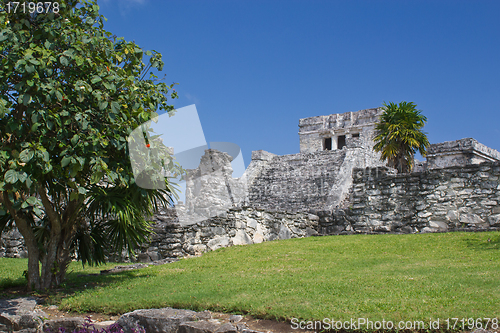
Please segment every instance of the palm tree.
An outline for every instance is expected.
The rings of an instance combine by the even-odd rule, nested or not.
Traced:
[[[384,111],[380,118],[379,122],[376,126],[375,140],[374,150],[382,153],[381,158],[382,161],[388,160],[388,166],[395,168],[400,173],[406,173],[412,171],[414,163],[414,154],[418,151],[424,158],[426,155],[426,148],[430,146],[426,133],[421,131],[428,119],[421,114],[421,110],[416,110],[416,104],[404,101],[398,104],[391,102],[387,105],[384,101]]]

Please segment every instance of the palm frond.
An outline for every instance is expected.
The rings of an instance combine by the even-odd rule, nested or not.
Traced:
[[[416,104],[404,101],[398,104],[391,102],[388,104],[384,102],[384,111],[380,117],[380,121],[375,125],[374,150],[381,153],[381,160],[388,161],[389,166],[397,168],[399,172],[404,172],[411,171],[413,165],[414,155],[417,151],[424,156],[426,155],[426,148],[430,145],[425,132],[422,129],[427,121],[427,118],[421,114],[421,110],[416,110]]]

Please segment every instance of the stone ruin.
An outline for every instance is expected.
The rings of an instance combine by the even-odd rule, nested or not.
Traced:
[[[143,244],[136,260],[147,261],[194,255],[228,246],[250,244],[273,240],[316,235],[367,233],[412,233],[454,231],[498,230],[500,226],[500,153],[470,138],[434,144],[429,147],[426,162],[416,162],[413,173],[399,175],[380,160],[380,154],[373,150],[376,123],[383,111],[380,107],[358,111],[299,119],[300,153],[278,156],[262,150],[252,152],[252,160],[242,177],[232,178],[231,157],[226,153],[210,149],[206,150],[197,169],[188,170],[185,203],[179,203],[174,209],[166,207],[153,216],[155,232],[148,244]],[[5,247],[6,244],[18,244],[19,239],[2,240],[0,252],[12,257],[24,252]],[[116,260],[124,260],[117,255]]]

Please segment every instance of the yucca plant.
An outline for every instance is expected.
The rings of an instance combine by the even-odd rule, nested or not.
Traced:
[[[417,105],[412,102],[407,102],[403,101],[398,104],[391,102],[387,105],[384,101],[384,111],[376,127],[374,151],[381,152],[381,161],[388,161],[388,166],[395,168],[400,173],[406,173],[412,171],[414,164],[414,156],[417,151],[424,157],[426,156],[426,149],[430,145],[426,133],[421,131],[428,119],[421,114],[421,110],[416,109]]]

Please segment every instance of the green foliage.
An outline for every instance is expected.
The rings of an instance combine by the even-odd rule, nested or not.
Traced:
[[[0,11],[0,213],[14,221],[29,244],[32,235],[36,239],[42,265],[51,266],[54,262],[44,262],[52,243],[57,242],[56,248],[71,251],[68,241],[79,249],[83,262],[92,264],[103,262],[103,245],[110,245],[116,249],[126,245],[131,252],[134,246],[145,240],[150,230],[144,218],[156,204],[166,204],[171,200],[172,188],[166,181],[166,190],[143,190],[136,187],[128,155],[127,137],[135,127],[155,117],[157,110],[173,113],[173,106],[167,104],[168,98],[177,98],[173,86],[159,81],[153,71],[161,71],[164,65],[161,55],[155,51],[144,51],[134,43],[115,36],[103,29],[103,18],[95,1],[81,1],[60,1],[59,12],[29,14]]]
[[[414,154],[418,151],[422,156],[426,157],[426,148],[430,146],[426,133],[421,130],[428,119],[421,114],[421,110],[416,110],[416,103],[403,101],[398,105],[392,102],[388,104],[384,103],[384,112],[381,116],[380,120],[376,127],[376,132],[374,150],[382,153],[381,159],[388,161],[389,166],[396,168],[400,172],[408,172],[412,170],[414,163]]]

